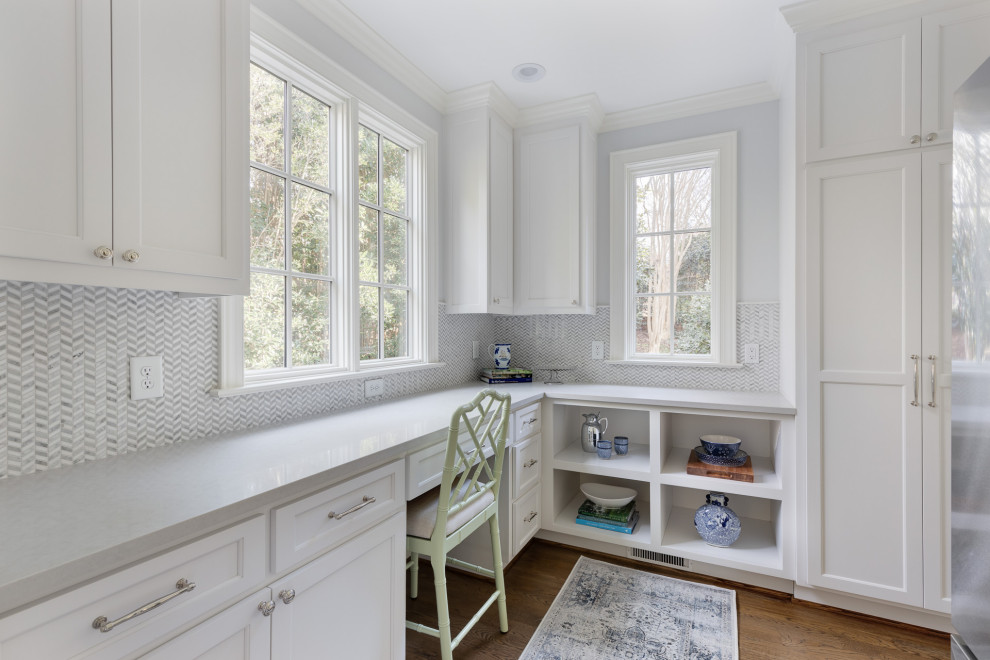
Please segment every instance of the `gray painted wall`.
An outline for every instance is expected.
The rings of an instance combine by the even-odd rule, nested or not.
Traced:
[[[597,304],[604,305],[610,301],[609,226],[609,160],[611,152],[731,131],[738,131],[737,298],[739,302],[779,301],[778,232],[779,202],[778,151],[778,102],[764,103],[603,133],[598,136],[596,257],[597,279]]]

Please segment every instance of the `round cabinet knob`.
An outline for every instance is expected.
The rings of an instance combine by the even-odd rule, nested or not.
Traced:
[[[140,254],[134,250],[126,250],[122,256],[123,259],[128,262],[133,263],[137,262],[140,258]]]
[[[934,132],[927,134],[925,138],[928,143],[933,142],[938,138],[938,134]]]
[[[296,596],[296,592],[292,589],[287,589],[279,592],[279,597],[286,605],[292,602]]]
[[[919,135],[913,135],[910,139],[910,144],[920,144],[921,140],[921,136]]]
[[[263,601],[258,605],[258,609],[265,617],[270,616],[276,607],[276,603],[273,601]]]
[[[500,298],[493,298],[493,303],[496,304],[500,304],[501,300]]]
[[[99,258],[103,260],[107,260],[112,258],[113,254],[112,249],[106,246],[98,246],[94,251],[94,255]]]
[[[578,305],[578,301],[576,300],[572,300],[571,304],[574,305]]]

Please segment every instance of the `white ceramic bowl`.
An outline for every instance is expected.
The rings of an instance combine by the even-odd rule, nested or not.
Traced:
[[[623,487],[597,483],[583,483],[580,488],[582,493],[589,499],[596,504],[606,508],[619,508],[624,506],[636,498],[638,493],[634,489]]]

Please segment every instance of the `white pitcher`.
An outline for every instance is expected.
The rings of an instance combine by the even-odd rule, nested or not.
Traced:
[[[495,368],[500,369],[505,369],[509,368],[510,362],[510,343],[498,343],[489,345],[489,353],[494,359]]]

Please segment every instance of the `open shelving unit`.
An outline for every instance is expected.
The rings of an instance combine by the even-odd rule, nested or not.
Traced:
[[[544,527],[576,539],[651,550],[703,563],[793,580],[795,543],[793,416],[765,412],[695,409],[669,409],[640,405],[597,404],[584,401],[549,401],[544,418],[544,454],[543,493]],[[628,535],[576,524],[575,517],[584,497],[579,487],[586,482],[599,482],[636,488],[640,521],[635,531]],[[708,433],[733,435],[742,439],[742,447],[752,458],[754,477],[753,483],[687,474],[686,468],[692,449],[700,444],[699,436]],[[724,549],[706,544],[693,525],[696,508],[704,504],[707,492],[723,492],[730,496],[729,507],[739,515],[743,529],[738,542]],[[604,437],[623,435],[630,437],[630,454],[605,460],[580,448],[582,413],[599,412],[610,421]]]

